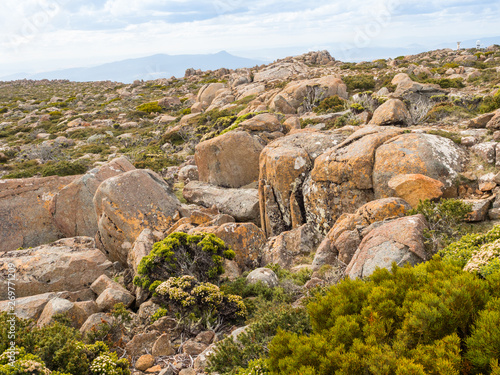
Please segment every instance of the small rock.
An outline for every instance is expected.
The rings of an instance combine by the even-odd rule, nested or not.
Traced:
[[[192,368],[188,368],[181,370],[179,373],[179,375],[196,375],[196,371]]]
[[[204,331],[200,333],[195,337],[195,341],[198,342],[202,343],[206,345],[210,345],[212,342],[215,336],[215,333],[212,331]]]
[[[140,334],[136,334],[131,341],[126,344],[125,349],[128,355],[132,356],[138,356],[144,354],[150,353],[155,342],[160,335],[158,331],[149,332]]]
[[[127,291],[111,288],[107,288],[100,294],[96,301],[99,308],[104,311],[111,310],[115,304],[119,303],[123,303],[127,308],[131,305],[135,299],[133,295]]]
[[[443,194],[442,190],[445,185],[439,181],[421,174],[405,174],[401,175],[397,175],[390,179],[388,183],[389,187],[395,190],[396,196],[401,198],[408,202],[414,208],[419,205],[420,200],[440,198]]]
[[[153,356],[149,354],[145,355],[143,355],[136,360],[135,368],[141,371],[145,371],[153,366],[155,362],[155,360]]]
[[[463,200],[464,203],[472,204],[472,210],[467,217],[466,221],[471,222],[477,222],[486,220],[491,203],[490,199],[482,199],[478,200]]]
[[[156,373],[161,371],[162,369],[160,365],[155,365],[157,366],[154,366],[150,368],[145,371],[147,373]]]
[[[267,285],[268,287],[273,288],[279,285],[279,281],[277,276],[271,269],[267,268],[257,268],[248,274],[246,279],[249,284],[254,284],[260,281]]]
[[[192,339],[190,340],[189,340],[183,344],[183,353],[189,355],[198,355],[204,351],[204,350],[209,346],[205,344],[200,342],[197,342]]]
[[[500,218],[500,208],[493,208],[488,211],[488,216],[490,220],[499,220]]]
[[[152,351],[153,356],[157,357],[162,356],[170,356],[175,354],[176,353],[175,349],[172,348],[170,340],[170,336],[167,334],[162,334],[155,342],[153,346]]]

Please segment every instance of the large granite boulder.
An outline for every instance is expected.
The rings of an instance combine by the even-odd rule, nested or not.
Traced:
[[[316,79],[294,81],[290,82],[286,87],[272,98],[269,103],[269,109],[286,114],[304,113],[310,111],[314,106],[318,100],[337,95],[342,98],[347,99],[347,88],[340,78],[333,76],[326,76]]]
[[[30,178],[22,179],[0,180],[0,252],[12,250],[22,247],[31,247],[54,241],[64,236],[53,220],[50,209],[54,196],[79,176],[70,176],[64,177],[53,176],[42,178]]]
[[[324,133],[307,131],[301,131],[276,140],[265,147],[260,158],[259,193],[259,198],[261,214],[261,225],[267,236],[275,236],[282,232],[296,228],[305,223],[304,199],[302,190],[304,182],[313,166],[316,158],[328,149],[341,143],[347,137],[342,132],[338,131]]]
[[[223,187],[238,188],[257,181],[259,172],[259,156],[264,146],[257,136],[253,136],[244,131],[232,131],[209,140],[199,143],[195,149],[195,158],[200,181]]]
[[[96,236],[98,247],[104,251],[112,261],[117,261],[126,266],[128,254],[139,234],[145,229],[164,231],[173,223],[173,218],[180,207],[180,203],[164,180],[154,172],[147,170],[133,170],[108,179],[101,183],[94,197],[94,205],[98,220],[98,232]]]
[[[374,229],[364,238],[347,268],[345,273],[351,278],[364,278],[369,276],[374,272],[376,268],[385,268],[390,269],[394,261],[399,267],[407,264],[414,265],[430,259],[430,255],[426,252],[424,244],[424,230],[427,229],[427,223],[422,214],[404,217],[388,222]]]
[[[77,291],[87,288],[100,276],[104,274],[111,274],[113,266],[103,253],[96,248],[94,240],[88,237],[78,237],[60,240],[48,245],[42,245],[31,249],[10,251],[0,255],[0,275],[6,275],[9,264],[13,264],[16,271],[16,296],[19,298],[51,292],[68,291]],[[8,298],[7,287],[0,291],[0,301]]]
[[[402,129],[390,127],[367,126],[357,131],[342,143],[326,151],[315,160],[313,169],[304,184],[303,192],[307,221],[313,222],[317,230],[326,234],[338,217],[343,213],[353,213],[361,206],[374,199],[374,185],[372,177],[377,149],[385,142],[403,133]]]
[[[313,266],[316,270],[325,264],[336,265],[339,260],[345,264],[349,264],[363,238],[368,233],[367,228],[375,223],[388,219],[404,216],[411,207],[407,202],[399,198],[386,198],[369,202],[358,209],[355,213],[351,214],[345,213],[339,218],[323,240],[317,250],[313,262]]]
[[[52,201],[51,210],[55,222],[65,237],[84,236],[94,237],[98,230],[96,214],[93,203],[93,198],[98,187],[105,180],[127,171],[136,169],[124,156],[111,161],[98,168],[95,168],[89,171],[84,175],[77,178],[57,193]]]
[[[392,138],[379,147],[376,151],[373,169],[373,187],[376,198],[395,196],[395,192],[389,185],[389,181],[397,175],[414,174],[420,174],[439,181],[443,183],[443,193],[445,197],[452,197],[457,195],[457,187],[456,182],[458,175],[462,170],[466,157],[463,151],[450,139],[430,134],[414,133],[408,133]]]
[[[219,212],[232,216],[238,221],[243,222],[259,222],[259,201],[257,189],[243,189],[225,188],[219,187],[198,181],[191,181],[184,187],[183,196],[189,203],[193,203],[208,208],[215,206]]]

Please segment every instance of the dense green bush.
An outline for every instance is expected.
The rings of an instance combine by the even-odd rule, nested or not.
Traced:
[[[61,374],[76,375],[129,375],[129,362],[125,359],[118,359],[115,353],[110,353],[108,348],[103,342],[98,342],[92,345],[87,345],[81,342],[81,336],[78,331],[62,323],[56,322],[44,327],[37,327],[33,321],[16,318],[16,341],[17,349],[16,362],[13,367],[9,363],[7,352],[9,340],[7,335],[10,325],[8,320],[9,316],[5,313],[0,313],[0,375],[14,374],[25,375],[48,374],[51,370],[53,375]],[[99,357],[108,357],[106,369],[99,370]]]
[[[68,176],[72,175],[83,174],[87,171],[87,167],[83,163],[78,161],[74,162],[66,161],[60,161],[58,162],[49,162],[45,164],[41,171],[42,176],[44,177],[56,175],[61,176]]]
[[[495,110],[499,108],[500,108],[500,90],[493,96],[488,96],[484,97],[482,102],[478,110],[482,113],[487,113]]]
[[[212,234],[201,233],[190,235],[180,232],[176,232],[171,234],[163,240],[154,244],[153,248],[150,254],[142,259],[138,267],[138,275],[134,279],[134,284],[154,292],[157,286],[171,277],[186,275],[194,276],[198,281],[217,281],[219,276],[224,272],[223,265],[224,259],[233,259],[235,254],[221,239]]]
[[[429,225],[429,229],[424,231],[425,242],[428,251],[433,254],[452,242],[457,240],[465,233],[464,224],[464,220],[471,211],[472,205],[456,199],[443,199],[438,203],[434,202],[428,200],[420,201],[415,209],[409,210],[408,215],[423,214]]]
[[[246,308],[241,297],[229,294],[225,294],[218,286],[207,282],[199,282],[194,276],[183,276],[170,278],[156,287],[154,301],[163,306],[168,306],[178,313],[178,317],[181,323],[188,323],[187,320],[208,329],[213,329],[218,326],[224,321],[231,320],[241,317],[245,317],[246,313]]]
[[[344,110],[345,110],[345,100],[344,100],[337,95],[336,95],[332,97],[328,97],[319,102],[319,103],[313,110],[314,112],[319,114],[322,113],[331,113],[340,112]]]
[[[347,89],[351,92],[357,90],[371,90],[375,88],[376,82],[374,76],[365,74],[359,74],[361,75],[345,76],[343,77],[343,81],[347,85]]]
[[[483,245],[492,243],[500,238],[500,226],[496,226],[486,233],[474,234],[466,234],[457,241],[450,244],[440,251],[440,255],[446,260],[456,265],[462,269],[476,252],[477,253]]]
[[[145,112],[149,114],[154,113],[159,113],[163,111],[163,108],[157,103],[159,102],[149,102],[151,103],[146,103],[139,105],[136,109],[141,112]]]
[[[237,374],[240,369],[248,366],[250,361],[258,360],[261,357],[265,356],[268,351],[268,345],[279,329],[283,329],[300,334],[309,334],[311,329],[307,315],[304,309],[295,309],[287,304],[273,304],[263,306],[260,313],[252,324],[242,333],[238,337],[236,342],[232,337],[228,337],[217,345],[214,352],[209,358],[209,370],[218,372],[222,374]],[[241,373],[252,374],[251,370]],[[260,367],[265,367],[260,360]]]
[[[280,330],[269,346],[269,359],[267,363],[270,374],[343,374],[347,375],[382,374],[474,374],[479,373],[488,374],[492,372],[495,360],[499,360],[500,314],[498,300],[492,298],[498,291],[500,274],[485,281],[472,274],[464,272],[458,267],[435,256],[432,260],[414,267],[398,268],[395,263],[391,270],[377,269],[368,280],[345,280],[334,286],[324,295],[311,302],[308,306],[313,332],[310,336]]]

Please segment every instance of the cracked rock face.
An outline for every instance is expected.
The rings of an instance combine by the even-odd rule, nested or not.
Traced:
[[[347,137],[340,132],[321,133],[317,132],[299,132],[279,139],[271,143],[263,151],[260,158],[259,194],[261,213],[261,225],[267,236],[275,236],[282,232],[301,226],[306,220],[306,214],[304,206],[303,185],[314,164],[314,160],[326,150],[342,142]]]
[[[98,247],[106,253],[112,261],[117,261],[126,266],[128,254],[133,244],[143,229],[164,231],[174,223],[172,218],[178,210],[180,203],[163,179],[154,172],[147,170],[132,170],[106,180],[99,186],[93,200],[98,222],[98,232],[96,236]]]
[[[422,214],[410,216],[397,219],[384,224],[374,229],[363,239],[346,270],[346,274],[351,278],[364,278],[369,276],[374,272],[377,267],[389,269],[394,261],[398,266],[402,266],[407,263],[414,265],[428,260],[430,257],[425,250],[423,232],[428,226]]]
[[[112,264],[100,250],[96,249],[94,239],[87,237],[74,237],[76,238],[63,239],[47,245],[43,245],[31,249],[10,251],[0,255],[0,276],[6,274],[9,262],[15,265],[16,271],[16,295],[20,298],[49,292],[70,291],[78,291],[89,287],[93,281],[103,274],[112,274]],[[0,300],[7,299],[7,288],[0,291]]]
[[[53,221],[50,209],[54,195],[79,176],[69,176],[65,177],[51,176],[52,177],[0,180],[0,252],[12,250],[22,247],[36,246],[56,240],[64,236]]]
[[[94,168],[82,176],[76,179],[57,193],[52,202],[51,211],[55,222],[58,227],[63,233],[65,237],[84,236],[94,237],[97,232],[97,220],[93,204],[93,198],[96,191],[102,181],[115,176],[121,173],[135,169],[133,165],[124,157],[120,157],[98,168]]]

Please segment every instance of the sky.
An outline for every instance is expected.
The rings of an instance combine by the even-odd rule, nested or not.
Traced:
[[[349,50],[374,46],[401,47],[417,44],[427,46],[491,36],[500,36],[500,0],[300,0],[100,0],[0,0],[0,76],[21,72],[37,72],[72,67],[93,66],[108,62],[162,53],[169,54],[195,54],[214,53],[224,50],[239,56],[272,60],[295,53],[327,49],[339,60],[349,61]]]

